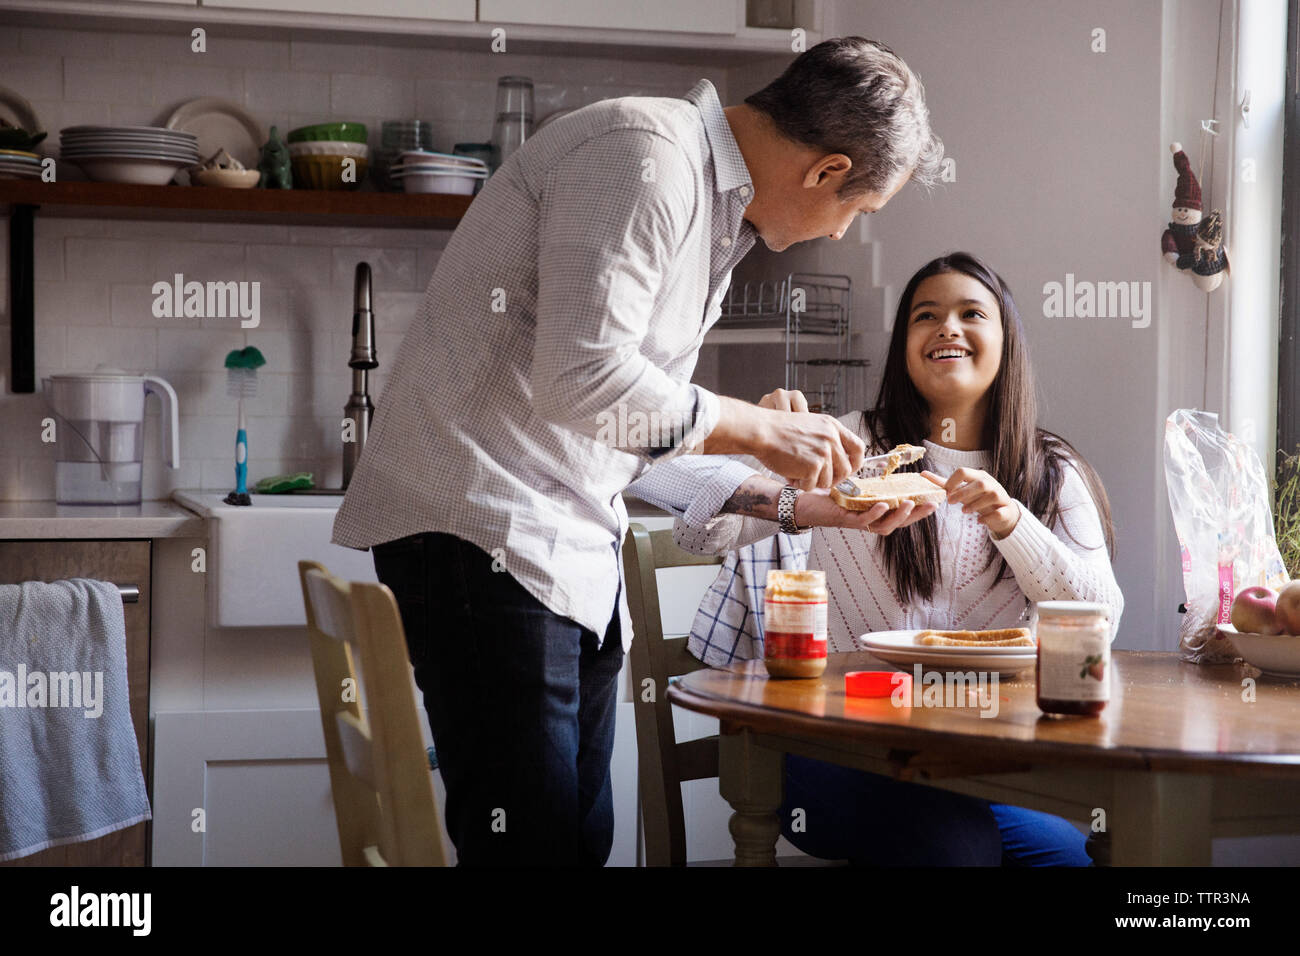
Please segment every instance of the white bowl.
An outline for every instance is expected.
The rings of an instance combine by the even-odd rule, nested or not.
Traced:
[[[1238,632],[1231,624],[1217,626],[1221,635],[1232,642],[1237,651],[1248,663],[1273,676],[1296,678],[1300,677],[1300,636],[1288,635],[1267,635]]]
[[[463,195],[473,195],[476,185],[483,177],[450,173],[428,172],[413,172],[400,177],[405,193],[433,193]]]
[[[108,157],[80,157],[74,160],[92,181],[152,185],[165,185],[171,182],[178,170],[191,164],[185,161],[173,160]]]
[[[260,172],[255,169],[248,170],[220,169],[191,169],[190,174],[191,181],[200,186],[247,189],[256,187],[260,177]]]
[[[290,156],[336,156],[363,159],[368,158],[368,145],[361,143],[342,141],[310,141],[288,144]]]

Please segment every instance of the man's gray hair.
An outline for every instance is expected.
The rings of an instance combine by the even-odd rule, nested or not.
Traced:
[[[859,37],[844,37],[822,41],[796,58],[779,78],[744,101],[768,116],[781,133],[793,141],[832,153],[847,154],[853,165],[839,192],[844,199],[869,191],[885,192],[909,169],[911,181],[930,187],[937,178],[943,156],[943,143],[931,132],[922,83],[901,58],[882,43]]]

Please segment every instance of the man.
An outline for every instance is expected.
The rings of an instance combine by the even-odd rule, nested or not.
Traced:
[[[749,453],[791,482],[789,510],[797,489],[824,489],[858,468],[863,442],[831,417],[719,397],[689,382],[704,335],[715,320],[733,268],[759,236],[773,251],[819,236],[841,237],[857,215],[878,210],[910,179],[931,183],[941,156],[917,79],[889,49],[865,39],[844,38],[822,43],[797,58],[777,82],[724,111],[711,84],[703,80],[684,98],[619,98],[577,110],[532,138],[490,178],[447,245],[394,366],[369,441],[333,526],[336,544],[373,548],[377,574],[397,598],[445,781],[447,828],[463,864],[604,864],[613,839],[610,769],[617,675],[631,635],[619,553],[628,520],[620,494],[653,463],[671,461],[680,500],[708,507],[714,489],[726,499],[737,485],[718,473],[737,463],[688,453]]]

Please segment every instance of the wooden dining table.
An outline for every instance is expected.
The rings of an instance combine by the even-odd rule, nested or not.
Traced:
[[[996,715],[991,697],[957,686],[946,701],[897,695],[878,699],[845,696],[845,672],[896,669],[867,653],[831,654],[823,677],[792,680],[769,679],[761,660],[696,671],[674,680],[666,695],[673,704],[720,718],[719,769],[721,793],[734,810],[730,823],[737,865],[775,866],[785,754],[794,754],[1003,803],[1044,811],[1087,824],[1091,833],[1108,836],[1111,865],[1210,865],[1212,838],[1300,833],[1300,682],[1268,678],[1247,664],[1196,665],[1170,653],[1115,651],[1112,657],[1111,701],[1101,716],[1053,718],[1037,708],[1033,670],[998,680]]]

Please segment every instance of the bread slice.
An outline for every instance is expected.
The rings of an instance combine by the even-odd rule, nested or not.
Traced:
[[[946,490],[917,472],[903,472],[883,477],[855,478],[851,479],[857,487],[859,493],[847,496],[832,486],[830,495],[839,506],[848,510],[865,511],[880,502],[886,503],[890,509],[899,507],[904,500],[910,500],[918,504],[929,502],[939,503],[946,499]]]
[[[976,646],[991,647],[1024,646],[1030,647],[1035,646],[1029,628],[1009,628],[1002,629],[975,631],[950,631],[926,630],[917,635],[915,642],[921,645],[936,646]]]

